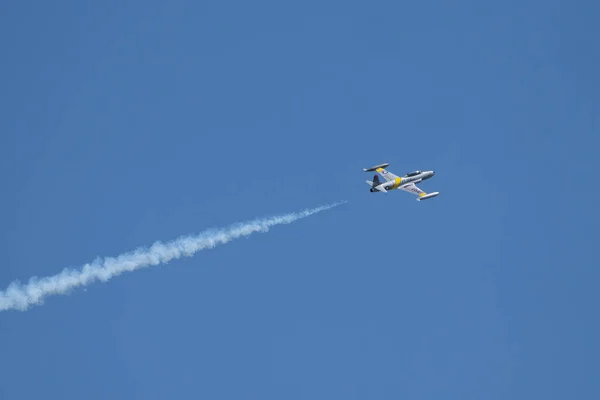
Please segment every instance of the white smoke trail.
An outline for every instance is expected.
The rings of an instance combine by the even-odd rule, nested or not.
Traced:
[[[234,239],[247,236],[257,232],[267,232],[273,225],[288,224],[300,219],[332,208],[344,203],[343,201],[336,203],[302,211],[238,224],[220,230],[209,230],[194,236],[181,237],[168,243],[156,242],[149,248],[140,248],[132,252],[122,254],[114,258],[98,259],[89,264],[85,264],[80,270],[64,269],[61,273],[39,279],[33,276],[25,286],[17,281],[12,282],[5,291],[0,291],[0,311],[11,310],[26,311],[31,305],[42,304],[45,297],[52,295],[66,294],[72,289],[82,286],[86,286],[97,280],[104,282],[125,272],[166,263],[174,259],[193,256],[196,252],[225,244]]]

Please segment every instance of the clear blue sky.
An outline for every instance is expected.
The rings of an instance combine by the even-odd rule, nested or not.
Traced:
[[[381,1],[101,1],[93,5],[75,0],[58,2],[5,2],[0,13],[1,77],[0,159],[1,289],[14,280],[54,274],[69,267],[208,228],[348,199],[348,203],[331,211],[166,265],[128,274],[55,298],[26,312],[0,313],[0,398],[5,399],[408,399],[600,399],[599,364],[598,188],[600,103],[598,3],[593,1],[415,2]],[[437,175],[421,187],[441,195],[421,204],[409,193],[369,194],[363,167],[388,161],[392,172],[433,169]]]

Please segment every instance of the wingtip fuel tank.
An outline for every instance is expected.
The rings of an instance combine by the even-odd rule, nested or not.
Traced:
[[[391,164],[387,163],[383,163],[383,164],[376,165],[369,168],[363,168],[363,171],[368,172],[375,171],[379,168],[386,168]]]
[[[429,199],[438,196],[440,192],[433,192],[418,198],[415,200],[419,201]]]

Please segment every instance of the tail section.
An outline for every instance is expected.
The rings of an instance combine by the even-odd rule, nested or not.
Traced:
[[[371,186],[371,187],[370,191],[373,192],[379,191],[379,189],[374,189],[382,183],[379,179],[378,175],[376,175],[373,177],[373,181],[367,180],[366,183]],[[386,189],[382,190],[385,191],[385,190]]]
[[[373,188],[381,184],[380,179],[379,181],[379,177],[376,173],[373,178]]]

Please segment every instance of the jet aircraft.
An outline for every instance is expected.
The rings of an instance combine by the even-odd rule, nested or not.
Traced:
[[[416,184],[432,177],[435,175],[435,171],[414,171],[406,174],[400,177],[384,169],[389,166],[389,163],[385,163],[369,168],[363,168],[363,171],[368,172],[376,171],[378,173],[385,179],[385,182],[380,182],[378,174],[374,174],[373,181],[367,180],[366,183],[371,187],[369,192],[382,192],[386,193],[390,190],[400,189],[420,196],[416,200],[424,200],[438,196],[440,192],[427,193],[417,187]]]

